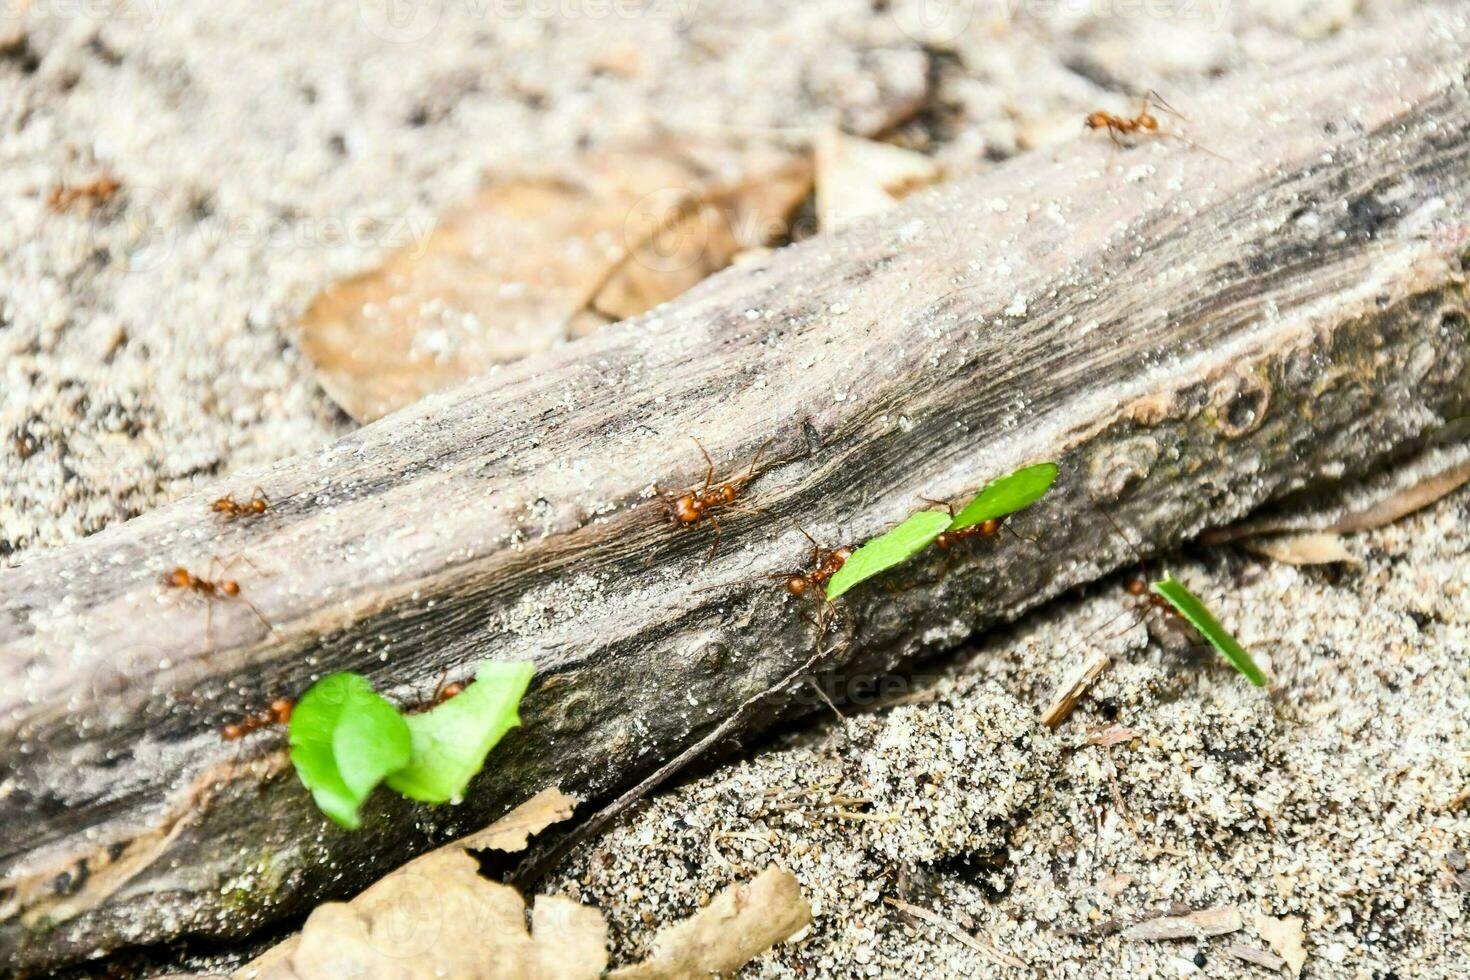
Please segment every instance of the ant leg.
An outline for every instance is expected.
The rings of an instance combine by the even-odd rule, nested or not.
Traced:
[[[955,510],[953,504],[947,501],[933,499],[922,495],[918,495],[918,499],[925,501],[927,503],[945,507],[951,517],[955,517]]]
[[[213,561],[218,562],[218,571],[226,571],[235,565],[243,563],[253,571],[258,574],[263,574],[258,566],[244,554],[237,552],[226,560],[221,560],[216,555]]]
[[[708,490],[712,484],[714,471],[714,464],[708,452],[699,440],[691,436],[692,441],[695,441],[696,445],[702,453],[707,464],[707,471],[706,478],[700,492],[702,493]]]
[[[762,456],[773,440],[773,438],[768,438],[758,449],[745,476],[741,481],[742,485],[753,478],[754,472]]]
[[[1020,540],[1030,543],[1034,547],[1039,547],[1038,542],[1033,538],[1022,535],[1016,531],[1007,522],[1000,525],[1013,536]]]
[[[1188,146],[1222,161],[1229,163],[1236,162],[1231,158],[1208,148],[1180,134],[1171,132],[1157,133],[1158,136],[1176,139]]]
[[[1182,120],[1188,120],[1185,116],[1173,107],[1153,89],[1148,89],[1143,98],[1143,106],[1141,111],[1146,112],[1150,104],[1167,112]]]
[[[255,616],[266,629],[273,634],[277,633],[274,626],[268,621],[254,604],[242,596],[237,596],[240,602],[244,604]]]
[[[1093,508],[1111,524],[1115,532],[1125,543],[1133,553],[1143,571],[1145,578],[1151,577],[1148,570],[1148,563],[1139,549],[1110,514],[1089,497],[1088,499]]]
[[[710,549],[706,557],[706,562],[710,561],[714,556],[721,538],[722,530],[717,518],[712,514],[708,517],[715,531],[714,538]]]
[[[814,675],[809,675],[806,679],[807,682],[822,700],[836,716],[839,721],[845,722],[846,718],[833,702],[828,695],[822,688],[822,686]]]
[[[796,529],[806,537],[813,547],[812,562],[813,567],[818,566],[821,562],[822,549],[815,540],[804,528],[799,525],[793,524]]]

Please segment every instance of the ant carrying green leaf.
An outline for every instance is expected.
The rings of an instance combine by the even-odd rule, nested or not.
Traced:
[[[1030,505],[1045,495],[1057,478],[1059,468],[1052,461],[1025,467],[989,483],[956,515],[934,511],[922,511],[912,515],[897,527],[854,550],[827,584],[827,598],[830,602],[861,582],[908,560],[934,542],[944,549],[968,537],[994,535],[1005,517]]]

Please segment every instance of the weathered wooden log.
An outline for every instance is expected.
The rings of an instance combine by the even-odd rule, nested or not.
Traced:
[[[1470,210],[1466,19],[1461,7],[1343,38],[1292,65],[1232,80],[1190,102],[1191,135],[1229,161],[1178,140],[1150,139],[1121,150],[1100,134],[1003,166],[876,220],[717,276],[672,305],[385,418],[313,456],[286,460],[19,566],[0,577],[1,954],[13,969],[34,968],[189,932],[227,938],[356,888],[407,857],[481,824],[548,783],[597,797],[634,783],[812,654],[816,633],[768,573],[802,566],[809,549],[793,522],[828,544],[861,542],[921,506],[918,495],[959,500],[991,477],[1030,460],[1058,458],[1064,473],[1056,491],[1017,523],[1036,544],[1002,536],[851,592],[834,613],[831,668],[846,679],[942,649],[1132,558],[1093,503],[1158,550],[1282,494],[1364,472],[1411,450],[1470,407],[1464,246],[1455,230]],[[222,744],[217,727],[332,670],[355,669],[404,702],[425,699],[443,672],[458,678],[480,658],[535,659],[539,671],[523,717],[461,805],[427,810],[379,793],[355,835],[326,824],[289,772],[278,732]],[[715,455],[717,480],[745,471],[762,442],[772,441],[741,497],[758,511],[726,515],[718,551],[707,561],[713,528],[676,528],[652,488],[698,485],[705,469],[691,435]],[[269,629],[238,599],[206,603],[162,584],[174,565],[202,574],[219,555]],[[207,501],[260,485],[272,501],[267,514],[226,524]]]

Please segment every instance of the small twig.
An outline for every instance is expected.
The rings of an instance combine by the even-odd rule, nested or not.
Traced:
[[[1013,955],[1003,952],[991,945],[978,939],[955,923],[927,909],[885,896],[884,902],[905,913],[939,928],[963,944],[987,957],[999,965],[1022,969],[1030,969],[1026,963]]]
[[[1111,657],[1107,650],[1097,650],[1067,682],[1055,696],[1047,709],[1042,713],[1041,721],[1047,728],[1056,729],[1070,714],[1086,691],[1109,665]]]

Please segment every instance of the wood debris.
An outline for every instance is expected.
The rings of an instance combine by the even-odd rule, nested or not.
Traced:
[[[1275,561],[1298,566],[1340,563],[1362,564],[1360,560],[1346,548],[1345,541],[1341,535],[1329,532],[1309,532],[1244,540],[1241,545],[1246,549]]]
[[[1041,715],[1041,721],[1047,728],[1056,729],[1067,718],[1085,693],[1107,667],[1110,662],[1110,654],[1104,650],[1098,650],[1065,682],[1048,707]]]
[[[1026,963],[1013,955],[1002,951],[970,934],[957,924],[929,910],[885,895],[884,902],[904,913],[938,928],[966,946],[999,965],[1021,969],[1029,968]]]
[[[1233,944],[1223,948],[1226,954],[1241,960],[1275,971],[1286,965],[1286,961],[1274,953],[1254,947],[1241,944]]]
[[[1130,741],[1142,734],[1136,729],[1120,726],[1109,726],[1089,731],[1086,737],[1087,744],[1107,748]]]
[[[1152,941],[1217,936],[1240,930],[1244,927],[1244,920],[1238,909],[1233,906],[1223,906],[1194,911],[1184,915],[1168,915],[1146,920],[1125,928],[1121,934],[1122,939],[1130,941]]]
[[[77,184],[62,183],[53,187],[47,197],[47,205],[53,212],[62,213],[70,210],[78,204],[85,204],[88,210],[106,203],[113,198],[122,186],[121,182],[110,174],[105,172],[97,177]]]

